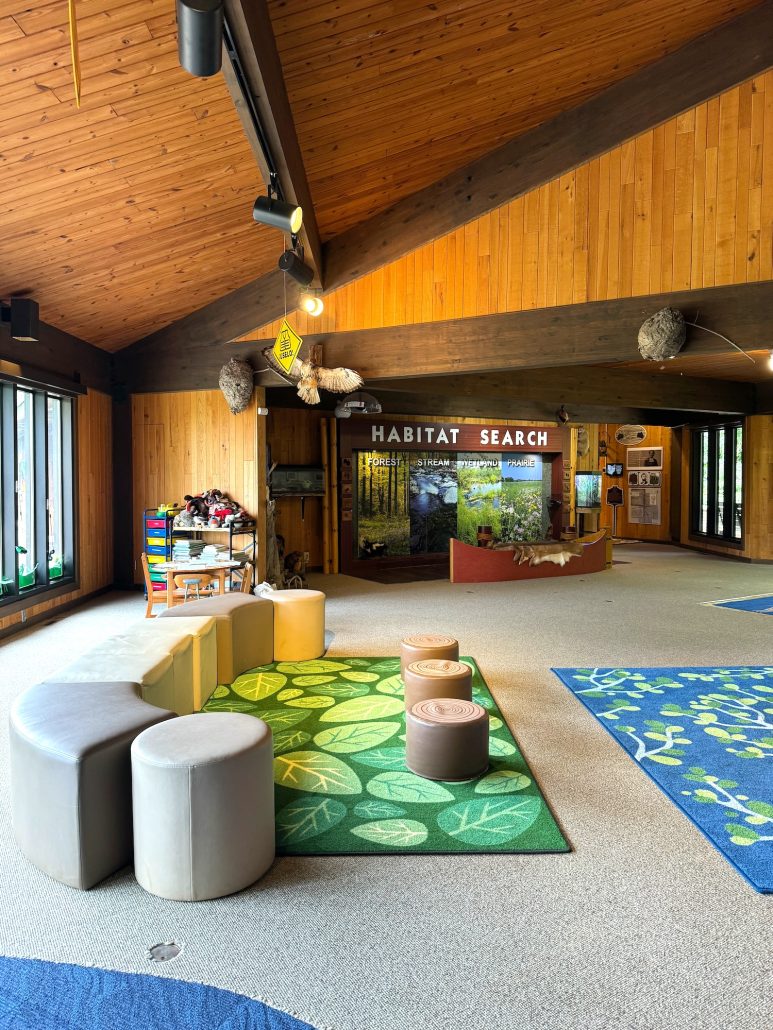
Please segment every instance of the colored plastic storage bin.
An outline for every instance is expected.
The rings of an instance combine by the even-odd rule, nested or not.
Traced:
[[[157,555],[166,556],[168,552],[166,546],[159,544],[157,538],[148,538],[147,542],[146,551],[147,555]]]
[[[155,538],[166,539],[166,530],[163,528],[147,528],[147,538]]]
[[[148,555],[147,560],[150,565],[159,563],[165,560],[164,554],[159,555]]]
[[[166,526],[166,522],[164,518],[146,518],[146,527],[149,529],[158,529],[165,530]]]

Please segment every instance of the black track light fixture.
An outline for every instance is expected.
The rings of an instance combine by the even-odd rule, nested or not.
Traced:
[[[293,236],[298,234],[302,226],[302,208],[296,204],[290,203],[282,199],[277,175],[272,173],[266,196],[259,196],[256,200],[253,207],[253,218],[256,222],[270,226]]]
[[[278,264],[279,269],[288,274],[303,287],[308,287],[314,278],[314,270],[305,263],[302,258],[302,248],[300,254],[294,249],[283,251],[279,259]]]
[[[211,77],[221,70],[224,20],[224,0],[176,0],[178,35],[178,54],[181,66],[192,75],[199,77]]]
[[[0,303],[0,321],[10,323],[10,333],[13,339],[22,342],[37,342],[39,338],[39,307],[38,302],[29,298],[19,297],[11,297],[9,303]]]

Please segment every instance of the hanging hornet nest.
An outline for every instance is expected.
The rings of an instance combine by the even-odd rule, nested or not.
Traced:
[[[232,414],[237,414],[246,410],[252,397],[254,372],[252,366],[246,361],[232,357],[222,368],[219,375],[219,386],[225,397]]]
[[[335,393],[349,393],[363,385],[363,380],[356,371],[344,367],[326,368],[318,364],[319,357],[314,353],[310,361],[294,360],[289,372],[285,372],[274,356],[271,347],[262,351],[270,368],[297,386],[298,397],[311,406],[320,402],[319,388]]]
[[[646,320],[640,328],[638,336],[638,348],[643,358],[650,360],[662,360],[675,357],[684,345],[686,338],[686,325],[683,315],[677,309],[666,307],[657,312]]]

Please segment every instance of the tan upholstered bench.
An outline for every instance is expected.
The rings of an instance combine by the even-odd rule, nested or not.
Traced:
[[[134,738],[147,727],[172,719],[174,714],[145,703],[138,696],[139,685],[129,682],[48,682],[29,687],[14,702],[10,717],[10,759],[12,819],[16,841],[26,857],[44,873],[71,887],[87,889],[132,861],[131,778],[130,747]]]
[[[159,619],[179,618],[212,617],[216,620],[217,652],[217,677],[220,684],[231,684],[241,673],[273,661],[274,608],[270,600],[234,592],[215,597],[188,602],[183,605],[163,610],[160,614]]]

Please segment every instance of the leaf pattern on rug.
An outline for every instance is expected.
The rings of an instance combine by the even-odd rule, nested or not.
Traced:
[[[737,667],[625,669],[591,668],[554,670],[619,743],[759,891],[773,891],[773,668],[770,666]]]
[[[220,685],[204,709],[208,711],[239,711],[265,720],[273,733],[277,849],[280,854],[328,854],[564,851],[569,850],[472,658],[463,659],[473,671],[474,698],[490,712],[490,765],[483,775],[470,781],[440,783],[417,776],[406,768],[404,691],[399,658],[333,658],[301,662],[278,662],[243,674],[230,686]],[[457,805],[504,803],[509,807],[522,799],[531,800],[537,813],[530,827],[524,829],[526,808],[518,807],[519,818],[496,811],[497,820],[468,820],[462,829],[450,834],[439,822],[438,816],[445,811],[444,821],[451,820]]]

